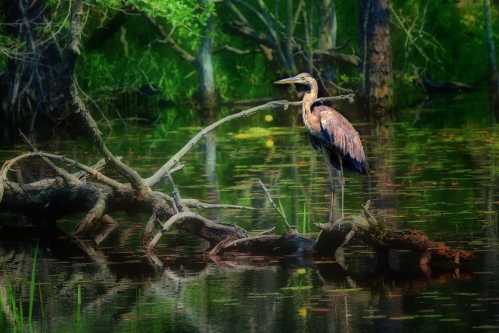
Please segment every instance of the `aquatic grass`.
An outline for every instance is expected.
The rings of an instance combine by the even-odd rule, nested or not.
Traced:
[[[8,280],[7,279],[5,286],[6,296],[6,306],[9,312],[10,310],[11,324],[14,332],[25,332],[25,316],[23,304],[23,292],[21,287],[18,294],[17,292],[15,284]],[[35,300],[36,282],[36,275],[38,252],[38,244],[34,251],[31,276],[29,284],[28,316],[27,317],[28,331],[33,333],[33,312]]]
[[[22,298],[17,299],[16,294],[16,290],[13,284],[9,281],[7,281],[6,286],[6,291],[8,306],[8,310],[9,308],[11,316],[11,321],[13,325],[14,332],[23,332],[23,327],[24,323],[22,307]]]
[[[32,330],[32,319],[35,295],[36,281],[36,272],[38,253],[38,248],[39,250],[38,243],[34,251],[31,276],[29,295],[29,305],[28,320],[30,333]]]
[[[288,229],[287,222],[288,221],[284,206],[282,203],[282,202],[279,198],[278,200],[278,205],[277,210],[278,208],[279,213],[282,217],[283,218],[278,221],[281,221],[279,225],[281,227],[278,229],[282,230],[286,230]]]
[[[305,234],[311,232],[310,217],[308,213],[306,203],[304,202],[303,210],[303,214],[302,219],[299,220],[299,224],[297,226],[298,231],[302,234]]]
[[[82,301],[81,284],[78,284],[76,294],[76,319],[75,317],[76,324],[80,324],[81,320],[81,307]]]
[[[14,322],[14,328],[16,332],[19,324],[22,328],[21,324],[23,320],[22,319],[22,305],[20,301],[19,303],[20,306],[18,308],[18,303],[16,299],[16,295],[15,288],[10,282],[7,282],[6,291],[10,310],[12,319]]]
[[[18,313],[19,324],[18,328],[21,330],[19,331],[23,331],[24,323],[24,317],[22,299],[22,292],[20,296],[18,299],[18,308],[19,312]]]

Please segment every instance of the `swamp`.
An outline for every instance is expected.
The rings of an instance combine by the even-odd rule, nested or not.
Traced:
[[[0,332],[443,332],[499,332],[499,300],[498,153],[499,81],[496,46],[499,41],[499,1],[487,0],[10,0],[0,2]]]

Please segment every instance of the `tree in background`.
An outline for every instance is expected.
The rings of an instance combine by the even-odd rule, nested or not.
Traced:
[[[490,84],[491,98],[492,104],[496,114],[496,120],[499,113],[499,73],[497,67],[497,56],[495,46],[493,29],[491,15],[491,9],[490,0],[484,0],[484,12],[485,22],[486,38],[488,50],[488,54],[490,73]]]
[[[302,71],[307,71],[316,76],[322,87],[328,90],[332,88],[336,91],[341,89],[334,81],[333,65],[353,68],[359,64],[359,58],[354,54],[340,52],[340,48],[337,47],[338,29],[336,10],[336,2],[332,0],[314,1],[299,0],[299,1],[288,0],[284,2],[230,0],[224,3],[228,10],[232,13],[231,18],[225,21],[226,31],[255,44],[261,49],[267,60],[275,62],[281,70],[283,75],[292,75]]]
[[[51,129],[64,122],[72,107],[71,89],[76,83],[77,75],[75,71],[79,56],[87,57],[85,47],[87,41],[93,46],[93,50],[100,50],[110,36],[118,32],[127,57],[128,49],[127,30],[123,27],[129,18],[140,13],[156,26],[160,38],[197,69],[199,80],[199,94],[203,107],[214,108],[217,100],[212,59],[212,50],[214,3],[210,0],[189,0],[175,1],[139,0],[124,1],[118,0],[71,1],[43,0],[34,2],[26,0],[17,0],[3,3],[1,9],[5,28],[2,35],[2,54],[7,56],[5,70],[1,76],[2,88],[0,92],[2,101],[0,117],[4,136],[17,135],[17,129],[21,129],[33,136],[37,130],[37,122],[41,123],[41,127]],[[86,21],[91,23],[85,28]],[[131,72],[135,68],[126,68]],[[180,43],[174,38],[179,37]]]
[[[72,1],[72,6],[65,7],[62,3],[55,4],[50,1],[41,1],[18,0],[4,2],[1,6],[5,21],[5,36],[9,38],[11,42],[4,53],[8,56],[5,72],[1,76],[0,98],[2,102],[0,106],[0,121],[6,128],[2,131],[4,136],[10,135],[8,129],[22,129],[33,136],[35,132],[36,121],[42,121],[51,124],[57,123],[63,117],[70,101],[70,91],[77,58],[80,52],[81,34],[83,27],[83,4],[81,0]],[[64,20],[58,21],[60,16],[64,16]]]
[[[336,0],[322,0],[322,13],[325,13],[321,17],[321,31],[320,35],[319,46],[320,50],[335,50],[337,46],[337,41],[338,27],[336,9]],[[324,67],[323,74],[327,81],[334,82],[336,77],[335,72],[334,66],[331,62],[327,62]]]
[[[133,0],[132,2],[135,10],[141,13],[155,26],[163,41],[171,46],[183,60],[195,67],[198,77],[199,87],[198,94],[201,104],[205,109],[212,110],[217,106],[217,95],[212,57],[213,49],[215,9],[213,0],[183,0],[174,2],[151,0]]]
[[[393,99],[392,49],[390,38],[390,12],[388,0],[361,0],[360,33],[362,61],[362,83],[360,89],[361,94],[364,98],[369,109],[378,115],[382,115],[392,107]]]

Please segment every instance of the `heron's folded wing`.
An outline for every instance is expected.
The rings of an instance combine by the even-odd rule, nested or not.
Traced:
[[[342,154],[347,155],[359,162],[365,162],[366,158],[360,137],[358,133],[349,121],[339,113],[326,106],[317,106],[313,111],[320,113],[321,125],[321,129],[327,136],[332,146],[339,150]]]

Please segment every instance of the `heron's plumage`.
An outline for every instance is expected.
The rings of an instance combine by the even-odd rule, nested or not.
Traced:
[[[349,169],[363,174],[367,174],[367,161],[359,134],[348,120],[342,115],[332,108],[324,105],[317,104],[318,90],[318,86],[316,80],[308,73],[301,73],[296,76],[276,81],[277,84],[301,84],[306,86],[307,90],[303,96],[302,111],[302,115],[305,126],[310,131],[312,145],[327,154],[329,161],[335,168],[339,170],[343,168]]]
[[[316,116],[320,121],[320,138],[325,148],[329,150],[328,153],[336,155],[330,157],[333,161],[337,160],[337,152],[343,157],[344,166],[364,174],[367,172],[367,161],[359,134],[348,120],[342,115],[332,108],[324,105],[319,105],[312,108],[312,115]],[[338,162],[334,163],[337,167]]]

